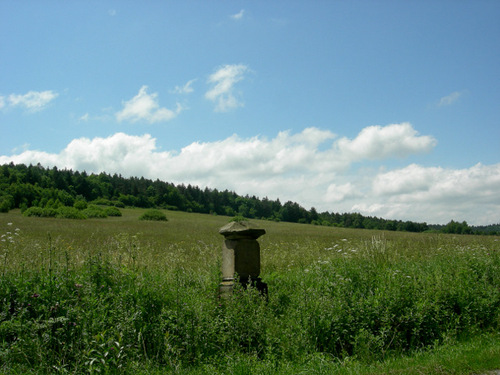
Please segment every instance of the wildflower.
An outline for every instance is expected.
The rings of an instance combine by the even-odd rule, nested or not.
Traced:
[[[10,222],[6,224],[9,226],[11,226],[13,224]]]
[[[40,295],[36,293],[35,293],[30,297],[34,298],[38,298]]]

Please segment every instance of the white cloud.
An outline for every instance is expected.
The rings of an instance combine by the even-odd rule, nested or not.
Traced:
[[[381,206],[366,204],[357,206],[361,211],[382,214],[388,217],[408,217],[408,212],[423,221],[431,221],[445,223],[452,219],[461,221],[465,220],[480,224],[497,223],[500,218],[500,164],[488,165],[477,164],[469,168],[463,169],[447,169],[439,167],[425,167],[412,164],[404,168],[379,174],[373,180],[373,201],[378,200],[384,202]]]
[[[189,94],[193,92],[195,90],[192,88],[192,84],[197,80],[195,79],[193,79],[189,81],[183,86],[176,86],[172,92],[172,93],[183,94]]]
[[[239,13],[232,15],[230,17],[235,20],[239,20],[243,18],[244,12],[245,12],[243,8]]]
[[[149,94],[147,92],[148,87],[144,85],[140,89],[138,94],[130,100],[123,103],[123,109],[116,113],[116,118],[119,122],[124,121],[128,121],[135,122],[143,120],[152,123],[168,121],[174,119],[183,109],[179,103],[175,110],[160,107],[157,99],[158,95],[157,93]]]
[[[373,180],[373,192],[378,196],[389,196],[409,194],[414,194],[421,191],[428,191],[432,185],[436,183],[440,176],[442,170],[441,168],[431,167],[425,168],[414,164],[412,164],[404,168],[380,174]]]
[[[238,64],[234,65],[225,65],[217,70],[216,72],[209,76],[208,83],[214,85],[210,90],[206,92],[205,97],[206,98],[216,103],[216,108],[214,109],[218,112],[225,112],[238,107],[243,106],[243,102],[242,102],[236,98],[234,90],[234,85],[238,82],[244,79],[244,74],[249,71],[248,67],[242,64]]]
[[[438,106],[445,106],[450,105],[456,102],[463,94],[463,92],[461,91],[455,91],[448,95],[441,98],[438,103]]]
[[[466,220],[471,224],[491,224],[499,221],[500,203],[500,164],[487,166],[479,164],[467,169],[454,170],[411,164],[404,168],[391,170],[378,170],[348,168],[354,163],[375,157],[377,149],[388,159],[425,151],[436,141],[418,135],[408,123],[383,127],[365,128],[352,140],[337,137],[332,131],[308,127],[299,133],[281,132],[271,139],[258,136],[244,139],[236,135],[214,142],[195,142],[177,151],[162,151],[157,148],[156,139],[150,135],[134,136],[118,133],[105,138],[82,138],[73,140],[59,153],[54,154],[38,151],[26,150],[17,155],[0,156],[0,163],[28,163],[95,172],[119,173],[125,176],[141,176],[176,183],[189,183],[203,187],[234,190],[238,193],[298,202],[307,208],[314,206],[320,211],[343,212],[356,212],[393,219],[424,221],[431,223],[445,223],[451,220]],[[359,142],[369,151],[361,152]],[[387,140],[387,148],[383,147],[383,139]],[[398,148],[392,145],[399,142]]]
[[[58,94],[50,90],[38,92],[36,91],[30,91],[25,94],[10,94],[7,98],[3,97],[0,97],[0,108],[7,107],[21,107],[31,111],[37,111],[42,109],[58,96]]]
[[[357,189],[360,189],[353,184],[349,182],[340,185],[333,183],[328,186],[325,196],[325,201],[334,203],[341,202],[347,199],[357,198],[362,196],[361,192]]]
[[[411,154],[418,153],[425,153],[431,151],[435,146],[437,142],[432,136],[419,136],[417,131],[408,123],[402,123],[383,126],[370,126],[363,129],[354,140],[343,138],[338,141],[338,147],[341,153],[349,159],[353,161],[367,159],[371,160],[384,159],[388,157],[405,157]]]

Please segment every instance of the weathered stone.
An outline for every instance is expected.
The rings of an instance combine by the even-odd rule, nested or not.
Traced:
[[[246,286],[249,282],[260,289],[267,291],[267,285],[261,281],[259,277],[260,271],[260,246],[256,239],[266,233],[264,229],[260,229],[253,224],[245,221],[232,222],[220,228],[219,233],[224,235],[225,239],[222,248],[222,274],[223,280],[220,286],[220,291],[221,295],[227,295],[231,293],[235,282],[235,275],[238,275],[239,282]]]
[[[225,236],[226,239],[234,239],[247,238],[256,239],[267,232],[263,229],[260,229],[252,223],[245,221],[235,221],[227,224],[221,228],[220,227],[219,233]]]
[[[255,239],[242,238],[240,239],[226,239],[223,244],[222,249],[222,275],[224,280],[233,279],[235,274],[238,274],[241,281],[246,281],[249,277],[256,278],[260,275],[260,245]]]

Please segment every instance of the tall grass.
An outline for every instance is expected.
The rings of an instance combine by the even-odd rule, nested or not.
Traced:
[[[269,287],[267,299],[253,289],[236,288],[233,297],[227,300],[218,298],[221,237],[216,230],[228,220],[223,217],[167,212],[169,222],[146,222],[137,220],[142,210],[123,210],[123,217],[82,221],[55,219],[26,218],[15,212],[0,216],[0,234],[10,233],[1,244],[0,315],[0,372],[75,373],[124,373],[146,368],[148,372],[235,373],[295,373],[307,370],[326,373],[349,368],[371,368],[380,362],[418,353],[496,330],[500,327],[500,243],[497,238],[395,233],[318,227],[306,225],[259,222],[268,232],[260,239],[262,251],[262,277]]]

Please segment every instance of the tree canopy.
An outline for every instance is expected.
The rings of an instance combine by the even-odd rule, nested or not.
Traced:
[[[56,209],[61,206],[78,207],[86,203],[123,207],[158,208],[203,213],[291,222],[354,228],[379,229],[383,230],[421,232],[433,229],[448,233],[470,234],[474,231],[466,222],[458,223],[452,220],[447,226],[430,226],[425,223],[418,223],[410,221],[391,220],[375,217],[364,216],[359,213],[342,213],[324,212],[318,213],[314,207],[308,210],[294,202],[288,201],[282,205],[279,199],[273,200],[266,197],[261,199],[254,196],[241,196],[231,191],[206,188],[184,184],[176,185],[164,181],[133,177],[125,178],[117,174],[112,175],[105,173],[93,174],[65,169],[45,168],[40,165],[11,164],[0,165],[0,212],[5,212],[15,208],[25,210],[31,207],[52,208]]]

